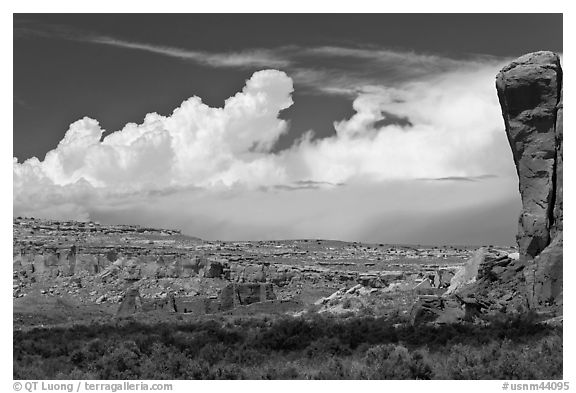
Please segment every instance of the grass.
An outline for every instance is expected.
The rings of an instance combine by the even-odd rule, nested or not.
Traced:
[[[300,317],[224,317],[192,322],[147,323],[125,320],[102,324],[14,332],[14,379],[562,379],[562,328],[534,324],[530,319],[517,317],[496,321],[486,325],[418,326],[397,325],[398,320],[387,318],[362,317],[340,318],[311,314]]]

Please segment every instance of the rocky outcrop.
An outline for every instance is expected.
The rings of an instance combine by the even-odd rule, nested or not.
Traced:
[[[448,295],[456,292],[463,287],[476,281],[480,264],[485,260],[487,252],[486,248],[482,248],[478,249],[474,254],[460,270],[455,274],[450,283],[450,285],[445,294]]]
[[[440,324],[453,323],[472,320],[479,315],[487,313],[515,313],[525,310],[526,302],[526,297],[520,289],[523,285],[522,273],[524,266],[504,252],[496,249],[480,248],[453,278],[449,290],[441,295],[432,295],[420,296],[411,309],[411,323],[416,324],[431,322]]]
[[[496,84],[507,134],[519,178],[519,187],[522,203],[522,210],[519,221],[518,241],[521,263],[524,267],[525,291],[530,308],[538,310],[551,310],[561,313],[562,297],[563,220],[563,147],[562,69],[558,55],[543,51],[528,54],[519,58],[501,70],[496,79]]]
[[[524,312],[527,306],[526,295],[524,289],[523,271],[524,267],[521,262],[512,258],[508,255],[492,250],[488,250],[478,268],[478,273],[474,283],[460,288],[452,294],[452,297],[464,304],[465,303],[469,305],[474,304],[478,307],[478,311],[493,313],[501,313],[514,314]]]
[[[456,299],[446,298],[434,295],[424,295],[419,297],[411,312],[410,318],[412,324],[417,325],[429,322],[434,322],[439,324],[460,322],[466,320],[467,316],[465,306],[461,305]]]
[[[550,242],[550,232],[555,223],[554,210],[556,195],[555,181],[556,175],[557,139],[556,130],[557,106],[560,101],[561,91],[561,70],[558,56],[550,52],[538,52],[523,56],[502,69],[495,80],[506,128],[506,133],[511,147],[519,178],[519,185],[523,208],[519,222],[518,241],[521,255],[530,258],[537,256]]]
[[[117,312],[117,316],[126,316],[134,314],[138,312],[142,311],[142,300],[140,296],[139,290],[136,288],[131,288],[126,292]]]
[[[239,306],[276,299],[273,289],[273,285],[270,283],[232,283],[223,288],[218,298],[219,309],[222,311],[230,310]]]
[[[442,296],[420,297],[412,309],[412,320],[414,324],[429,322],[457,322],[472,318],[482,312],[518,313],[528,309],[557,315],[562,313],[563,253],[563,141],[562,71],[558,55],[543,51],[524,55],[502,69],[496,79],[496,86],[506,130],[518,176],[522,206],[517,237],[519,255],[505,254],[480,249],[454,278],[448,291]]]

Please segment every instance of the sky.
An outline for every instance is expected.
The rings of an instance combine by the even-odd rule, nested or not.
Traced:
[[[14,14],[14,44],[13,215],[61,219],[93,220],[106,224],[135,224],[181,229],[184,233],[210,240],[244,240],[314,238],[410,244],[514,244],[520,205],[517,179],[493,82],[498,70],[518,56],[536,50],[562,51],[562,16],[558,14],[61,14]]]

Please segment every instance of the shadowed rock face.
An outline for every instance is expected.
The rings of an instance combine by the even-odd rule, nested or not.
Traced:
[[[124,316],[131,315],[138,312],[142,310],[142,300],[140,296],[139,290],[137,288],[133,288],[127,291],[117,313],[118,316]]]
[[[227,285],[220,293],[218,300],[220,310],[229,310],[242,305],[247,305],[258,302],[263,302],[269,300],[275,300],[276,297],[273,291],[273,285],[270,283],[233,283]]]
[[[524,272],[527,298],[531,308],[554,307],[562,306],[562,272],[563,204],[562,190],[563,172],[562,142],[563,138],[562,105],[562,71],[558,55],[544,51],[524,55],[502,69],[495,80],[507,134],[516,166],[519,179],[519,187],[523,207],[519,221],[518,241],[521,263],[525,265]]]

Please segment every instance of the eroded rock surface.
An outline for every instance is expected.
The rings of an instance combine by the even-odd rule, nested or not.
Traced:
[[[273,289],[273,285],[270,283],[231,283],[221,290],[218,300],[220,310],[229,310],[242,305],[247,305],[259,302],[276,299]]]
[[[506,132],[512,151],[519,179],[519,188],[523,206],[519,221],[518,242],[521,261],[524,267],[525,290],[529,306],[534,309],[551,309],[561,313],[562,297],[563,218],[563,146],[562,70],[558,55],[551,52],[542,51],[528,54],[519,58],[501,70],[496,79],[496,85],[506,128]]]
[[[456,323],[464,321],[471,321],[481,313],[516,313],[522,311],[526,308],[526,297],[523,292],[522,273],[524,266],[518,261],[502,250],[487,248],[480,248],[452,279],[450,290],[441,295],[432,295],[420,296],[411,311],[411,323],[418,324],[430,322],[439,323]]]
[[[140,296],[139,290],[137,288],[133,288],[127,291],[119,308],[117,314],[119,316],[125,316],[129,315],[134,314],[142,310],[142,300]]]
[[[455,293],[460,289],[467,285],[472,283],[476,281],[478,275],[478,271],[481,263],[483,263],[486,258],[487,250],[483,247],[478,249],[474,254],[462,268],[455,274],[450,283],[450,285],[446,292],[446,295],[450,294]]]
[[[21,313],[34,313],[33,299],[68,297],[78,305],[78,315],[100,315],[135,316],[152,311],[157,318],[166,313],[180,313],[198,315],[222,312],[243,313],[286,310],[287,305],[302,309],[333,293],[342,291],[345,296],[333,303],[322,305],[322,310],[327,312],[396,314],[406,311],[412,305],[415,285],[424,280],[430,284],[425,293],[439,294],[445,291],[453,273],[471,254],[473,249],[466,247],[432,247],[358,243],[315,239],[239,242],[205,241],[187,236],[173,230],[146,228],[129,225],[104,225],[93,222],[61,221],[18,217],[13,219],[13,298]]]
[[[521,57],[501,70],[496,79],[496,84],[507,134],[519,177],[519,186],[523,208],[519,222],[518,241],[521,255],[527,258],[535,258],[550,242],[550,231],[555,226],[554,207],[557,195],[556,188],[557,154],[559,150],[556,131],[557,109],[561,95],[561,81],[562,75],[558,56],[550,52],[536,52]]]
[[[448,291],[442,296],[421,297],[412,309],[412,322],[416,324],[427,322],[457,322],[471,318],[482,312],[518,313],[529,309],[545,313],[562,314],[563,253],[563,122],[562,87],[562,72],[559,56],[551,52],[543,51],[524,55],[502,69],[496,77],[496,86],[504,120],[506,132],[518,174],[522,207],[517,238],[520,255],[504,254],[480,249],[454,278]]]

